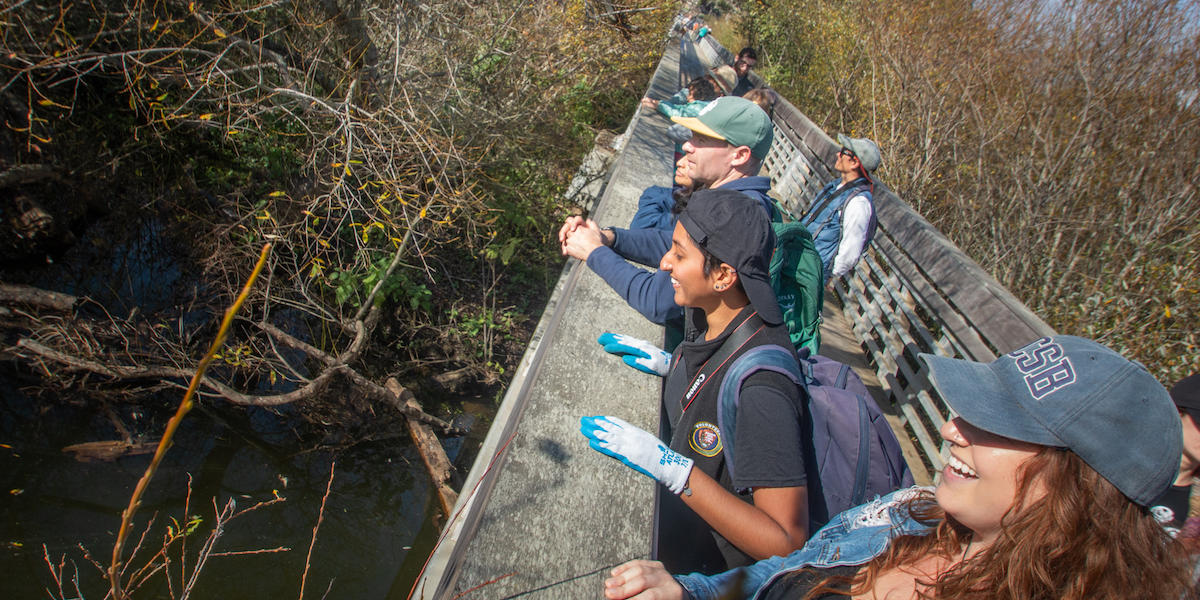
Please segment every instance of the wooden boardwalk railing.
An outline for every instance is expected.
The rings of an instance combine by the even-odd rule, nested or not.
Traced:
[[[606,571],[627,559],[650,556],[654,483],[589,449],[577,430],[580,415],[613,413],[653,431],[659,382],[634,370],[617,367],[594,341],[602,331],[616,331],[649,340],[661,335],[661,328],[646,322],[586,267],[571,260],[566,267],[434,551],[414,591],[413,598],[592,598],[600,596]],[[852,275],[837,283],[834,295],[844,315],[828,314],[824,329],[837,330],[838,344],[824,343],[827,352],[837,351],[844,362],[858,361],[849,328],[879,381],[884,407],[896,409],[889,420],[915,448],[910,463],[920,482],[942,466],[938,431],[948,411],[930,388],[915,355],[924,351],[985,361],[1053,331],[882,183],[874,191],[879,228],[870,248]],[[774,196],[796,214],[832,174],[829,167],[839,145],[786,100],[781,100],[774,111],[775,139],[765,165],[774,182]],[[671,147],[664,119],[638,111],[625,136],[629,140],[613,165],[594,217],[604,226],[628,223],[646,184],[669,184]],[[670,45],[649,86],[653,97],[668,97],[687,74],[704,72],[696,62],[732,62],[729,52],[709,39]]]
[[[926,372],[916,359],[918,352],[987,361],[1054,331],[884,184],[878,181],[873,195],[879,228],[868,250],[853,272],[835,285],[836,294],[891,404],[902,414],[903,434],[911,437],[919,447],[927,469],[934,473],[942,468],[942,447],[938,430],[948,417],[948,409],[929,386]],[[775,137],[764,167],[772,175],[773,193],[793,215],[799,215],[819,190],[835,176],[830,167],[841,146],[788,101],[781,97],[774,110]],[[732,63],[735,57],[709,36],[701,40],[698,55]]]

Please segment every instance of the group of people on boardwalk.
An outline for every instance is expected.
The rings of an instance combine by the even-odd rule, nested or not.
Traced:
[[[874,172],[882,162],[879,147],[869,139],[838,135],[840,149],[832,159],[833,177],[794,222],[769,195],[770,179],[759,174],[774,136],[769,107],[732,94],[707,99],[708,83],[688,88],[685,102],[645,102],[691,134],[681,145],[672,188],[648,188],[629,228],[604,227],[584,217],[568,217],[558,235],[563,254],[581,260],[645,317],[667,327],[664,347],[612,332],[598,341],[634,368],[663,377],[661,438],[612,415],[583,417],[580,429],[592,448],[661,483],[660,534],[684,541],[689,555],[662,562],[638,560],[614,568],[603,592],[607,598],[1136,598],[1196,598],[1185,537],[1188,491],[1200,457],[1200,375],[1183,380],[1169,392],[1141,365],[1092,340],[1063,335],[1044,337],[986,363],[920,354],[931,384],[953,413],[940,430],[949,452],[935,488],[902,487],[855,507],[815,501],[824,472],[814,453],[808,387],[820,383],[800,376],[820,342],[798,334],[800,323],[819,323],[820,294],[832,280],[849,274],[875,233]],[[812,268],[789,271],[804,299],[782,295],[776,261],[788,252]],[[765,348],[785,348],[787,363],[730,371]],[[782,232],[799,230],[803,244],[781,247]]]

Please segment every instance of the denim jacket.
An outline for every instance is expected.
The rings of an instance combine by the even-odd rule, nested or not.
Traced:
[[[741,598],[757,598],[760,590],[785,573],[807,567],[821,568],[863,564],[885,551],[893,538],[900,535],[928,533],[932,528],[913,519],[900,505],[920,492],[931,488],[912,487],[897,491],[839,514],[808,540],[804,547],[784,557],[775,556],[750,565],[711,576],[692,574],[675,577],[692,599],[698,600],[717,599],[744,575],[741,593],[733,596]]]

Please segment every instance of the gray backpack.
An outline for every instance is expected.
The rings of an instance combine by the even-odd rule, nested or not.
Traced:
[[[913,477],[903,456],[897,438],[860,378],[846,365],[819,355],[809,357],[807,351],[801,351],[798,363],[792,351],[776,345],[764,345],[749,350],[731,365],[723,380],[718,399],[718,426],[726,440],[735,440],[736,418],[740,390],[744,380],[756,371],[765,370],[782,374],[802,389],[802,405],[797,412],[801,415],[804,446],[802,452],[809,477],[807,487],[809,502],[810,532],[814,532],[836,514],[874,498],[913,484]],[[733,476],[733,444],[725,444],[726,464]]]

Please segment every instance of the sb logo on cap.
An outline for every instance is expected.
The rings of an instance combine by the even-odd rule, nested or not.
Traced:
[[[1023,374],[1026,386],[1033,398],[1039,400],[1057,390],[1070,385],[1076,381],[1076,374],[1071,362],[1060,345],[1052,341],[1050,337],[1045,337],[1007,355],[1014,359],[1014,366]]]

